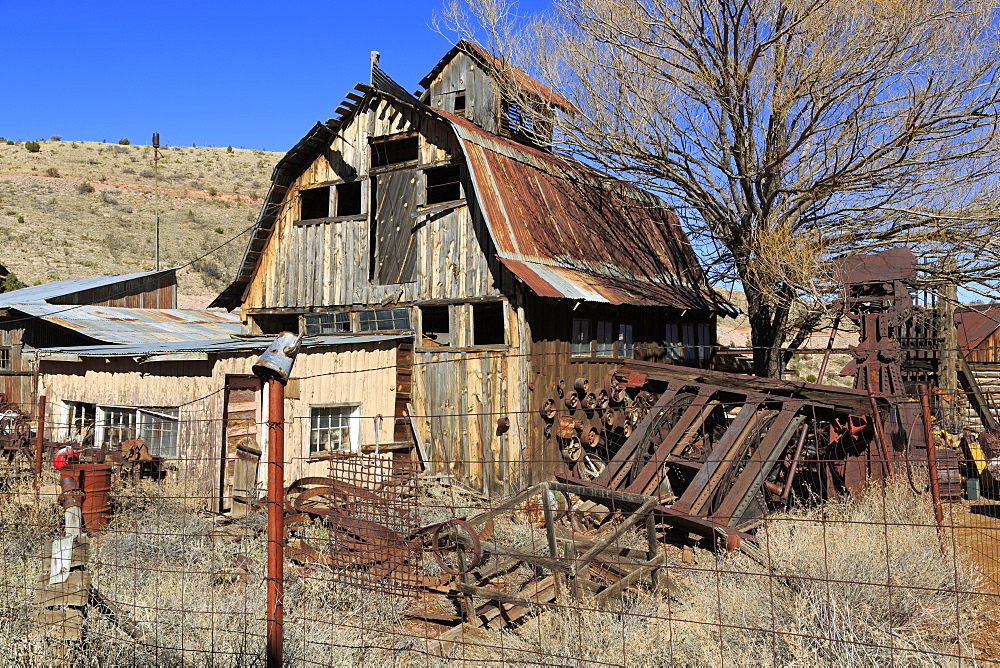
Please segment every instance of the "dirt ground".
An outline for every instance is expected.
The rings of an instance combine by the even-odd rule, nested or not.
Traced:
[[[975,502],[965,501],[944,505],[944,541],[953,543],[957,553],[972,561],[978,568],[982,577],[979,589],[983,595],[982,606],[982,627],[972,635],[981,660],[1000,661],[1000,501],[982,499]]]

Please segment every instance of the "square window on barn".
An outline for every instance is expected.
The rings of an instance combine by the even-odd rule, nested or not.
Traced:
[[[65,401],[64,405],[66,413],[66,441],[89,446],[94,445],[94,431],[96,415],[96,404],[72,401]]]
[[[473,328],[473,336],[472,345],[506,345],[504,309],[504,302],[491,302],[472,304]]]
[[[420,307],[421,327],[421,345],[430,347],[447,346],[452,345],[452,339],[450,322],[449,307],[445,306],[426,306]]]
[[[466,95],[464,91],[460,91],[455,94],[454,101],[453,110],[456,115],[462,116],[466,116]]]
[[[305,328],[305,334],[339,333],[350,332],[350,314],[344,310],[339,312],[323,313],[318,313],[308,314],[304,316]]]
[[[178,442],[179,408],[143,408],[137,409],[137,415],[139,426],[139,436],[146,444],[151,454],[158,455],[169,459],[178,457]]]
[[[330,217],[330,186],[306,189],[300,192],[300,220],[310,220]]]
[[[360,331],[406,330],[411,328],[410,322],[409,309],[405,307],[362,311],[359,314]]]
[[[97,435],[96,444],[105,449],[119,449],[122,442],[137,438],[137,419],[136,410],[132,408],[99,406],[97,410],[97,422],[96,429]]]
[[[573,319],[572,325],[571,354],[576,355],[591,355],[591,320],[587,319]]]
[[[372,168],[384,167],[417,161],[419,153],[419,137],[414,136],[399,138],[373,140],[371,144],[371,164]]]
[[[362,196],[362,182],[360,180],[336,185],[336,216],[341,217],[356,216],[363,213]]]
[[[665,337],[665,357],[669,360],[675,361],[681,359],[683,352],[683,346],[681,338],[680,327],[677,323],[667,323]]]
[[[618,347],[618,356],[625,358],[634,358],[634,352],[633,325],[629,324],[622,324],[619,326]]]
[[[424,171],[426,186],[425,204],[430,205],[453,201],[462,199],[462,192],[460,178],[460,170],[458,165],[453,165],[429,169]]]
[[[3,345],[0,349],[0,370],[7,370],[11,369],[11,348]]]
[[[315,456],[338,452],[356,452],[360,418],[360,406],[311,406],[310,410],[308,443],[310,456]]]
[[[597,321],[597,327],[595,352],[597,356],[610,357],[614,355],[614,344],[615,340],[613,323],[606,321]]]

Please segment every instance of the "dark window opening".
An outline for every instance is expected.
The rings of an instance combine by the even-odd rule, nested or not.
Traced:
[[[348,311],[311,314],[304,316],[306,334],[337,333],[350,332],[350,319]]]
[[[576,355],[589,355],[591,352],[591,321],[588,319],[582,319],[574,318],[572,322],[571,354]]]
[[[504,308],[502,302],[488,302],[479,304],[473,304],[473,345],[505,345]]]
[[[297,314],[254,314],[250,316],[260,330],[262,334],[278,334],[285,331],[289,331],[295,333],[299,333],[299,323]]]
[[[362,181],[354,181],[352,182],[340,184],[336,186],[336,216],[340,217],[345,216],[353,216],[362,214]]]
[[[422,340],[422,346],[450,346],[452,342],[449,317],[449,306],[429,306],[420,308],[421,316]]]
[[[460,180],[460,173],[459,166],[453,165],[425,170],[426,186],[426,203],[429,205],[462,199]]]
[[[0,347],[0,369],[7,370],[11,369],[11,349],[8,347]]]
[[[457,93],[455,97],[454,104],[454,114],[464,116],[466,109],[466,97],[464,93]]]
[[[300,196],[301,203],[300,220],[308,220],[330,217],[330,188],[326,185],[325,187],[313,188],[301,191]]]
[[[360,331],[370,331],[401,330],[410,328],[409,309],[404,307],[384,309],[366,311],[361,311],[359,314]]]
[[[372,167],[381,167],[399,163],[414,161],[418,160],[419,140],[417,136],[374,142],[372,143],[372,157],[371,161]]]

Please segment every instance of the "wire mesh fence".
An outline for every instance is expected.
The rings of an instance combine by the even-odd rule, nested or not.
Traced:
[[[1000,490],[962,448],[950,461],[930,463],[927,449],[882,450],[869,426],[864,453],[830,449],[835,422],[798,405],[784,418],[781,405],[756,404],[752,420],[744,402],[697,403],[649,403],[625,436],[613,420],[591,445],[578,430],[564,439],[583,451],[547,461],[524,461],[539,479],[497,495],[456,472],[455,461],[422,461],[416,449],[362,447],[352,453],[289,452],[284,468],[318,473],[285,481],[281,491],[283,658],[287,665],[401,664],[642,665],[988,663],[1000,660],[997,621],[1000,604]],[[160,460],[134,444],[80,449],[60,471],[53,464],[65,444],[44,442],[42,475],[33,473],[37,441],[20,437],[0,476],[3,567],[0,571],[0,634],[8,662],[25,664],[106,663],[121,665],[265,665],[268,569],[266,452],[247,483],[218,458]],[[216,414],[187,412],[180,422],[223,422]],[[741,424],[739,440],[726,450],[728,433]],[[930,471],[938,473],[939,522]],[[687,411],[700,416],[696,424],[678,427]],[[58,419],[49,418],[45,427],[58,434]],[[686,493],[698,497],[681,512]],[[560,440],[558,409],[552,438]],[[311,418],[290,415],[288,425]],[[614,459],[628,443],[629,457]]]

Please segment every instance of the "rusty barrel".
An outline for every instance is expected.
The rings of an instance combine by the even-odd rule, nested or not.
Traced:
[[[66,465],[61,472],[63,479],[73,477],[77,482],[78,488],[83,490],[84,495],[82,509],[84,527],[89,534],[94,534],[101,531],[108,524],[110,512],[110,498],[111,464],[86,463]]]

